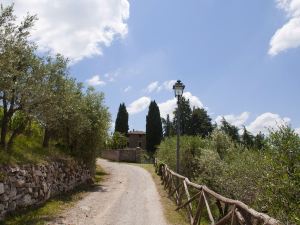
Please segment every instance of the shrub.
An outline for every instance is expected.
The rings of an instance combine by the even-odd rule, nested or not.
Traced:
[[[264,141],[264,149],[249,149],[244,146],[233,141],[223,132],[215,129],[210,138],[204,139],[197,137],[191,137],[187,136],[181,137],[180,152],[180,158],[181,174],[186,176],[196,183],[206,185],[211,189],[225,196],[242,201],[250,206],[254,207],[259,211],[263,211],[287,224],[299,224],[300,186],[300,137],[288,126],[281,126],[276,130],[271,130],[269,135]],[[165,139],[161,144],[157,153],[157,158],[170,166],[174,170],[176,166],[176,137]]]
[[[117,132],[114,132],[113,136],[109,137],[109,138],[107,142],[106,147],[110,149],[122,149],[126,147],[127,143],[127,137],[123,134],[119,132],[115,131]]]
[[[265,174],[264,181],[262,185],[263,192],[262,192],[260,204],[264,206],[271,214],[275,215],[285,223],[288,224],[295,224],[300,223],[299,207],[300,203],[300,138],[291,127],[284,125],[285,126],[280,126],[278,130],[272,130],[267,140],[268,146],[268,151],[271,159]]]

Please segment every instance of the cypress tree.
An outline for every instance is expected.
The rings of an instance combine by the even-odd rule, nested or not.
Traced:
[[[122,134],[127,135],[128,133],[129,128],[128,121],[128,113],[126,107],[124,103],[121,103],[119,107],[119,108],[115,124],[115,132],[118,132]]]
[[[163,137],[162,125],[159,108],[158,107],[155,101],[151,101],[149,108],[148,114],[146,118],[146,148],[148,152],[152,155],[155,153],[157,147],[160,143]]]

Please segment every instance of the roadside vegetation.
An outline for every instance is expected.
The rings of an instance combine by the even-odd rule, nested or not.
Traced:
[[[223,118],[222,124],[218,126],[206,123],[211,121],[205,110],[201,111],[206,115],[197,118],[203,118],[191,121],[194,110],[185,110],[182,114],[186,116],[180,119],[185,120],[185,124],[190,124],[194,126],[185,126],[184,136],[181,137],[180,150],[180,173],[192,180],[193,182],[205,185],[211,189],[227,197],[239,200],[245,203],[259,211],[264,212],[286,224],[300,224],[300,136],[288,125],[284,125],[280,126],[276,129],[270,130],[267,137],[260,133],[256,135],[252,134],[244,128],[241,135],[238,128],[230,124]],[[163,120],[165,136],[156,153],[156,157],[175,171],[176,166],[176,138],[173,134],[175,129],[176,122],[168,120]],[[193,127],[202,127],[194,124],[200,123],[207,124],[193,133]],[[184,104],[188,105],[188,101],[184,100]]]
[[[110,117],[108,110],[104,103],[104,94],[96,92],[93,88],[86,88],[70,76],[68,65],[69,61],[61,55],[52,56],[47,54],[42,56],[37,53],[37,45],[29,39],[37,17],[27,15],[19,24],[14,13],[14,6],[1,7],[0,14],[0,127],[0,164],[36,162],[42,161],[59,155],[63,157],[73,157],[84,162],[94,171],[97,152],[104,145],[108,130]]]

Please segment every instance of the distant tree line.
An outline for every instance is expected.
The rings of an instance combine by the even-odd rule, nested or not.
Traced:
[[[221,120],[221,124],[217,125],[212,123],[212,120],[205,109],[196,107],[191,108],[190,101],[182,97],[180,101],[180,134],[182,135],[195,136],[199,136],[203,138],[208,137],[212,134],[213,130],[218,129],[222,131],[232,139],[235,143],[240,144],[248,148],[253,148],[262,149],[264,145],[264,141],[265,137],[261,132],[256,135],[251,134],[244,125],[241,135],[239,128],[231,124],[224,118]],[[166,118],[162,118],[163,134],[164,138],[173,136],[177,134],[177,119],[178,109],[177,107],[173,113],[172,122],[168,114]]]
[[[0,120],[1,128],[0,141],[1,151],[5,151],[9,152],[13,151],[13,145],[16,138],[20,135],[27,134],[34,124],[42,133],[41,144],[46,148],[51,144],[58,146],[66,153],[75,156],[88,162],[93,162],[95,159],[96,150],[103,145],[109,125],[110,116],[108,110],[103,101],[104,97],[103,93],[98,93],[92,88],[84,89],[83,85],[70,77],[68,66],[68,60],[61,55],[51,56],[49,55],[41,56],[36,53],[37,47],[35,43],[29,40],[30,34],[36,20],[36,16],[27,15],[19,25],[16,21],[16,17],[14,13],[13,5],[6,7],[1,6],[0,17]]]
[[[241,135],[239,128],[231,124],[223,118],[220,125],[213,124],[211,118],[208,114],[205,108],[191,107],[189,99],[181,97],[179,104],[180,104],[180,135],[197,136],[204,138],[209,137],[215,129],[220,130],[230,137],[236,144],[240,144],[248,148],[262,149],[264,147],[265,139],[264,135],[260,133],[253,135],[244,127]],[[156,151],[157,147],[164,138],[175,136],[177,132],[178,107],[174,109],[171,121],[169,113],[165,118],[161,118],[159,108],[155,101],[151,101],[146,118],[146,149],[152,156]],[[129,129],[128,120],[129,119],[127,110],[125,104],[121,102],[118,112],[115,124],[116,137],[113,136],[112,139],[119,140],[124,143],[124,137],[126,137]],[[121,146],[126,147],[126,144],[116,144],[113,146]],[[123,138],[119,136],[123,134]]]

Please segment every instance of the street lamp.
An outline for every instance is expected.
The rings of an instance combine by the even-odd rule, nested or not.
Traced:
[[[180,100],[183,94],[183,89],[184,91],[185,86],[180,80],[176,80],[178,81],[173,85],[173,89],[175,94],[175,96],[177,99],[177,104],[178,108],[177,113],[177,141],[176,158],[176,172],[179,173],[179,161],[180,139],[180,104]]]

